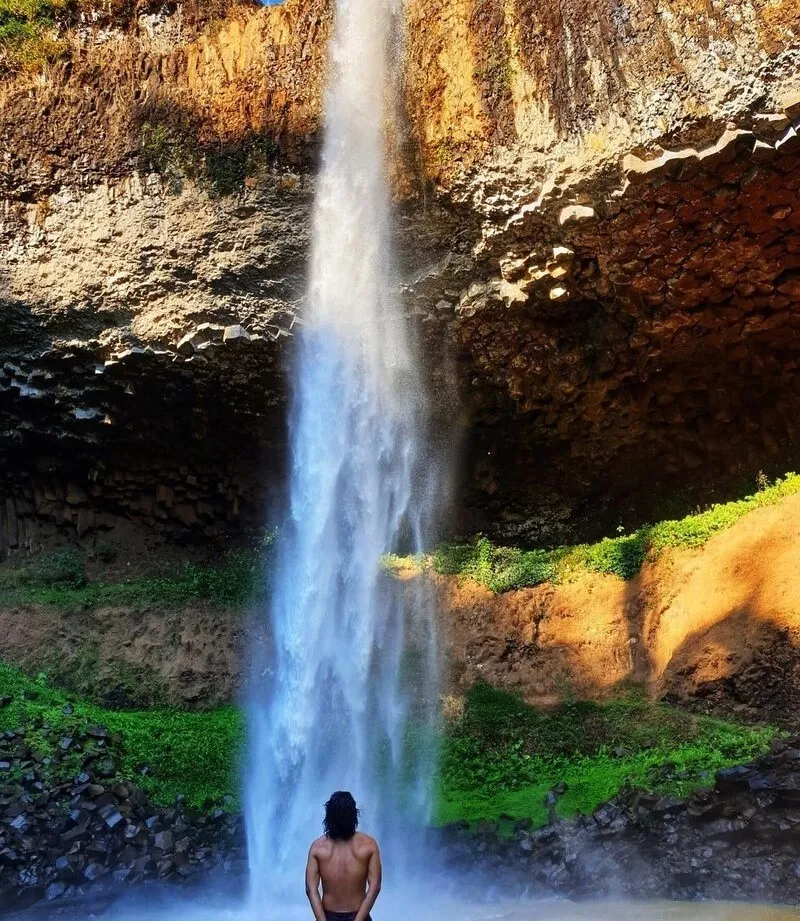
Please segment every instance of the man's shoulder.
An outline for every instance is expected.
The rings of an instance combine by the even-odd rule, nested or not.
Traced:
[[[375,838],[362,832],[356,832],[354,839],[354,845],[360,850],[373,852],[378,850],[378,844]]]
[[[323,854],[330,850],[331,842],[326,836],[321,836],[312,842],[310,849],[310,854]]]

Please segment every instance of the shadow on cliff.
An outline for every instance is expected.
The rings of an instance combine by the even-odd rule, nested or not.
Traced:
[[[52,339],[26,303],[10,296],[4,289],[4,274],[0,272],[0,313],[3,319],[3,335],[0,344],[0,357],[13,357],[32,349],[44,350],[51,344]]]
[[[135,336],[112,355],[89,338],[75,341],[81,331],[72,326],[70,339],[55,335],[48,322],[49,314],[10,296],[8,278],[0,281],[0,310],[6,325],[0,351],[0,561],[8,549],[37,551],[45,546],[95,540],[121,546],[132,555],[168,536],[177,541],[207,543],[211,540],[244,542],[262,526],[270,498],[283,478],[282,404],[274,399],[277,389],[252,387],[252,380],[279,379],[264,349],[218,348],[213,362],[176,361],[173,353],[135,347]]]
[[[314,138],[301,138],[286,133],[280,134],[267,130],[249,130],[226,136],[210,131],[201,110],[170,99],[151,100],[133,112],[131,144],[139,147],[141,165],[162,175],[176,185],[185,177],[198,182],[218,195],[229,195],[241,189],[247,179],[257,176],[260,171],[288,163],[303,168],[312,168],[318,157],[318,144]]]
[[[648,567],[630,584],[625,608],[631,634],[635,638],[634,675],[647,683],[655,696],[693,703],[728,715],[796,724],[795,714],[800,708],[800,592],[795,585],[796,551],[791,524],[794,504],[790,501],[783,512],[773,507],[760,521],[757,512],[698,551]]]
[[[747,602],[710,628],[693,632],[677,648],[655,687],[659,695],[668,701],[682,703],[728,716],[761,721],[772,721],[796,731],[800,721],[800,632],[758,613],[758,591]]]

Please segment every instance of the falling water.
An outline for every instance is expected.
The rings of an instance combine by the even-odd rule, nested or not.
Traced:
[[[429,817],[430,789],[429,739],[435,721],[435,635],[427,605],[402,603],[380,571],[380,558],[402,541],[406,548],[417,543],[428,516],[418,497],[432,492],[423,485],[432,464],[424,462],[425,403],[410,337],[394,295],[384,127],[393,76],[392,39],[399,11],[394,0],[338,0],[326,105],[326,133],[315,209],[307,316],[294,367],[289,510],[283,527],[270,616],[270,640],[261,660],[250,703],[251,749],[246,787],[248,835],[253,898],[267,908],[286,881],[296,892],[309,840],[320,833],[322,805],[333,790],[350,788],[362,808],[362,827],[381,836],[382,847],[393,852],[393,867],[411,851],[410,827],[421,827]]]

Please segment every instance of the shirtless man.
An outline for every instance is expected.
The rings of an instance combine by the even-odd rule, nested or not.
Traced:
[[[316,921],[371,921],[370,912],[380,892],[382,879],[381,859],[377,842],[369,836],[357,831],[358,812],[354,798],[349,792],[340,791],[334,793],[325,805],[324,836],[315,840],[310,849],[307,863],[305,889]],[[322,898],[318,891],[322,883]]]

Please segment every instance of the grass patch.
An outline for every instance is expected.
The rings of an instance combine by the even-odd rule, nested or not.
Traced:
[[[777,732],[771,727],[747,728],[632,697],[609,704],[569,703],[553,714],[542,714],[510,694],[479,684],[468,694],[463,715],[448,725],[443,739],[437,822],[496,820],[502,816],[532,819],[536,825],[546,822],[545,793],[562,781],[569,787],[556,808],[563,817],[592,810],[627,785],[682,796],[713,781],[714,770],[750,760],[763,752]],[[52,771],[56,777],[73,777],[79,769],[78,754],[61,755],[57,748],[59,738],[99,724],[109,728],[119,777],[132,780],[161,805],[171,805],[179,794],[197,809],[228,796],[232,809],[239,803],[239,764],[245,741],[245,719],[241,710],[231,706],[205,712],[172,710],[116,711],[79,700],[50,684],[44,674],[35,679],[10,666],[0,664],[0,698],[9,699],[0,709],[0,730],[26,728],[26,742],[43,756],[53,759]]]
[[[171,576],[160,578],[142,578],[116,582],[88,582],[85,575],[84,559],[78,551],[68,550],[46,557],[24,566],[0,571],[0,604],[9,605],[35,603],[69,610],[90,609],[107,606],[123,606],[139,609],[155,606],[177,608],[195,601],[207,601],[220,607],[243,607],[267,592],[276,536],[274,532],[270,532],[255,549],[227,556],[219,565],[187,563]]]
[[[0,731],[25,727],[26,742],[43,756],[52,757],[57,754],[40,729],[46,726],[52,728],[58,737],[92,725],[103,725],[116,736],[113,750],[120,778],[131,779],[161,805],[172,805],[179,794],[183,794],[188,804],[200,808],[209,800],[217,801],[227,795],[238,796],[238,760],[244,744],[244,720],[242,712],[233,706],[206,712],[194,712],[171,710],[135,711],[114,711],[72,699],[68,694],[49,685],[45,676],[33,679],[13,667],[0,664],[0,697],[12,699],[0,712]],[[53,771],[56,776],[71,777],[76,773],[75,755],[64,759],[54,758]]]
[[[753,759],[765,751],[778,731],[772,727],[747,727],[705,716],[699,716],[633,695],[610,703],[573,702],[545,715],[508,693],[483,685],[476,685],[467,696],[463,715],[448,726],[443,745],[438,824],[462,821],[498,820],[502,816],[531,819],[537,827],[548,822],[545,794],[562,782],[568,786],[555,811],[562,817],[588,813],[626,787],[683,797],[696,789],[711,785],[716,770]]]
[[[785,477],[741,500],[715,505],[706,511],[683,518],[644,526],[631,534],[603,540],[597,543],[545,550],[526,550],[496,546],[483,535],[468,543],[448,543],[438,548],[426,562],[442,575],[470,578],[497,592],[533,586],[549,581],[558,582],[580,569],[614,575],[626,580],[636,576],[645,561],[655,559],[666,547],[700,547],[715,534],[732,526],[751,511],[778,503],[783,499],[800,492],[800,475],[789,473]],[[396,568],[398,563],[395,559],[388,564]]]

